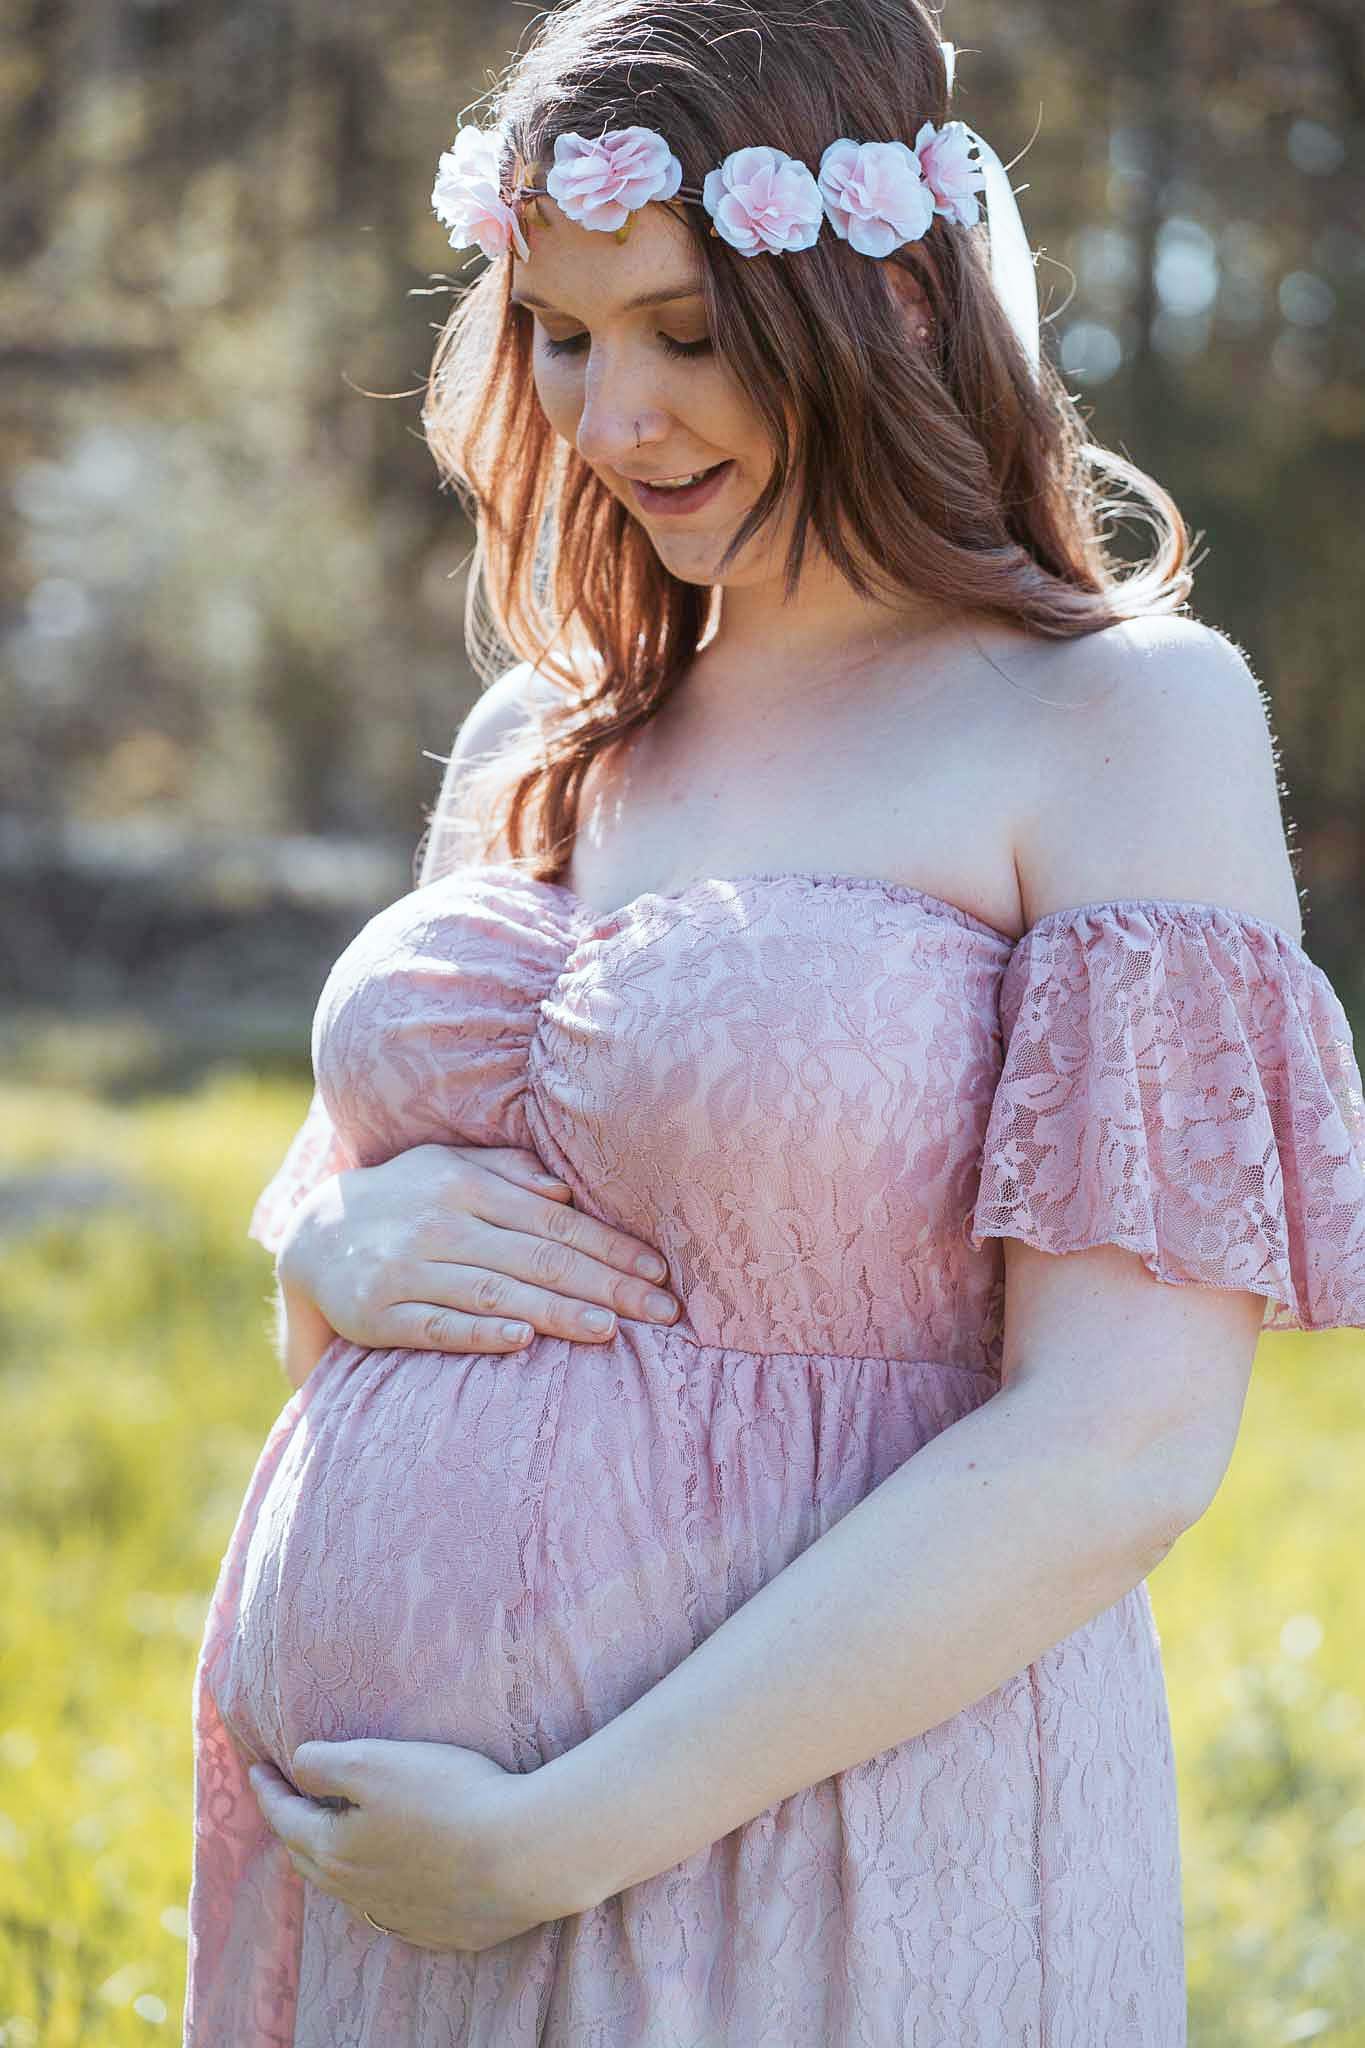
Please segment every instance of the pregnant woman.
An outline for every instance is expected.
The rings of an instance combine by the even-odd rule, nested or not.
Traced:
[[[432,197],[452,240],[490,257],[441,336],[426,411],[433,450],[479,521],[471,652],[494,681],[458,736],[416,888],[368,922],[328,976],[313,1022],[314,1104],[251,1223],[279,1259],[291,1395],[263,1448],[222,1565],[196,1675],[196,1808],[186,2041],[218,2048],[1178,2048],[1186,2023],[1175,1770],[1147,1575],[1212,1501],[1231,1455],[1260,1330],[1365,1326],[1365,1106],[1347,1017],[1304,943],[1262,698],[1239,652],[1187,613],[1186,530],[1164,491],[1091,443],[1039,344],[1031,261],[1000,159],[948,114],[952,59],[920,0],[573,0],[548,14],[504,84],[497,126],[460,129]],[[1103,545],[1102,471],[1144,500],[1159,538],[1151,561],[1121,573]],[[634,1258],[659,1252],[671,1302],[656,1321]]]

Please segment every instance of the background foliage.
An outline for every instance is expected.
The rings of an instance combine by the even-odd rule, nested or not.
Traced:
[[[111,822],[208,832],[355,831],[411,848],[437,778],[422,749],[444,754],[474,689],[460,645],[467,529],[454,498],[438,491],[414,396],[423,380],[449,282],[483,259],[450,249],[428,206],[436,156],[535,20],[523,5],[374,0],[361,10],[314,0],[20,0],[0,18],[0,160],[6,287],[0,321],[0,445],[13,482],[1,506],[0,807],[11,820]],[[1365,718],[1355,674],[1365,615],[1350,504],[1365,446],[1365,19],[1356,0],[1126,0],[1083,10],[1063,0],[963,0],[940,24],[960,47],[955,105],[1014,165],[1054,354],[1102,438],[1168,484],[1208,547],[1193,605],[1245,648],[1272,698],[1319,949],[1355,995],[1365,822],[1357,791]]]

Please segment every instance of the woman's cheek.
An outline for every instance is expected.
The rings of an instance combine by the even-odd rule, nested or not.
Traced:
[[[554,369],[546,370],[536,367],[534,384],[541,407],[551,427],[563,438],[572,443],[576,438],[578,420],[581,409],[578,390],[571,376]]]

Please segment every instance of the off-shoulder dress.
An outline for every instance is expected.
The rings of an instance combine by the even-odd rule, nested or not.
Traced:
[[[458,1355],[332,1343],[268,1434],[223,1560],[195,1673],[195,1805],[186,2042],[203,2048],[1180,2048],[1186,2019],[1176,1787],[1160,1649],[1145,1582],[995,1691],[936,1727],[791,1797],[672,1869],[583,1912],[479,1952],[428,1952],[381,1933],[299,1875],[259,1814],[245,1770],[314,1737],[449,1740],[527,1772],[614,1718],[896,1468],[995,1392],[1001,1376],[1004,1236],[1049,1249],[1127,1246],[1165,1283],[1260,1292],[1269,1330],[1365,1326],[1365,1104],[1348,1019],[1326,975],[1284,929],[1214,902],[1096,901],[1042,917],[1019,940],[917,888],[849,874],[757,873],[641,896],[610,916],[506,864],[457,867],[379,912],[338,958],[315,1010],[313,1105],[251,1218],[251,1235],[273,1248],[293,1204],[324,1175],[429,1141],[528,1145],[572,1185],[576,1204],[658,1246],[684,1310],[673,1327],[624,1319],[607,1345],[540,1336],[513,1354]]]

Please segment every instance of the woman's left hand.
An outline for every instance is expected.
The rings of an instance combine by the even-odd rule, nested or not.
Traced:
[[[250,1777],[262,1814],[302,1876],[402,1940],[426,1949],[478,1951],[576,1909],[562,1873],[546,1870],[553,1851],[531,1828],[532,1775],[510,1773],[482,1753],[444,1743],[363,1739],[336,1742],[308,1741],[291,1757],[294,1786],[268,1761],[252,1765]]]

